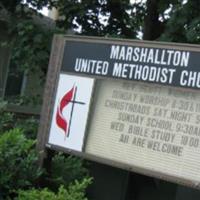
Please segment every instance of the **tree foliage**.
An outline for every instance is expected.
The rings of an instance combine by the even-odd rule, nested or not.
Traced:
[[[25,0],[27,1],[21,0],[1,0],[0,4],[0,8],[6,10],[11,14],[15,15],[17,13],[24,13],[25,15],[24,11],[25,7],[29,6],[33,6],[32,7],[39,10],[46,6],[47,7],[51,8],[54,4],[54,0]]]
[[[59,12],[60,17],[57,21],[57,26],[62,30],[74,30],[76,34],[95,36],[145,39],[146,40],[159,40],[176,42],[195,43],[200,43],[200,16],[199,12],[200,4],[200,0],[156,0],[136,1],[132,3],[128,0],[123,0],[119,1],[113,0],[86,0],[82,1],[78,0],[29,0],[25,1],[21,0],[1,0],[0,5],[0,14],[4,10],[7,14],[7,25],[9,34],[14,35],[13,40],[14,45],[12,56],[12,60],[16,66],[20,66],[24,70],[36,71],[39,70],[45,73],[42,75],[45,76],[50,49],[50,42],[54,32],[58,32],[55,26],[51,31],[44,29],[42,24],[38,24],[34,22],[33,17],[38,15],[35,9],[41,9],[45,6],[50,7],[55,6]],[[27,10],[28,5],[33,7]]]
[[[77,33],[85,35],[106,36],[133,38],[141,38],[149,40],[160,40],[178,42],[195,43],[199,43],[200,17],[199,13],[200,1],[196,0],[165,0],[167,1],[157,0],[137,1],[131,4],[129,0],[116,1],[114,0],[109,1],[105,0],[88,0],[84,1],[72,0],[58,0],[56,5],[59,11],[61,17],[58,21],[58,25],[67,29],[74,29]]]
[[[199,43],[200,19],[199,13],[200,1],[196,0],[156,0],[136,1],[132,3],[128,0],[123,0],[119,1],[113,0],[83,0],[85,1],[77,0],[27,0],[25,4],[22,4],[23,0],[1,0],[0,4],[0,8],[3,8],[13,15],[23,18],[29,16],[24,8],[29,4],[34,8],[40,9],[45,6],[50,7],[54,6],[58,9],[60,17],[57,23],[59,27],[65,30],[75,30],[76,33],[85,35],[98,36],[136,38],[141,38],[151,40],[161,40],[179,42]]]
[[[163,34],[161,39],[167,40],[168,41],[177,42],[194,43],[199,44],[200,42],[200,15],[198,11],[200,8],[200,1],[196,0],[189,0],[185,3],[181,2],[177,2],[170,13],[167,23],[165,31]]]
[[[50,51],[50,46],[53,35],[53,33],[57,31],[55,27],[50,25],[51,23],[40,14],[37,11],[45,6],[50,7],[54,4],[52,0],[0,0],[0,23],[3,24],[6,29],[7,34],[10,36],[10,40],[1,44],[2,45],[8,45],[12,46],[11,66],[16,66],[17,70],[25,71],[40,71],[46,73]]]
[[[48,60],[50,52],[50,42],[52,38],[53,34],[53,30],[49,29],[48,30],[48,31],[40,25],[35,23],[34,24],[32,20],[23,20],[25,21],[21,21],[15,26],[16,37],[14,41],[13,47],[13,51],[11,59],[12,64],[16,66],[20,66],[19,70],[26,71],[28,74],[28,71],[34,72],[38,72],[39,75],[41,71],[42,72],[46,74],[46,72],[48,64]]]
[[[137,34],[140,29],[144,15],[144,3],[131,4],[129,0],[123,0],[119,1],[111,0],[112,1],[100,0],[97,1],[93,0],[87,0],[83,1],[73,0],[58,0],[56,6],[58,10],[61,17],[58,21],[58,25],[67,29],[74,29],[84,35],[97,36],[112,36],[119,37],[135,38]]]

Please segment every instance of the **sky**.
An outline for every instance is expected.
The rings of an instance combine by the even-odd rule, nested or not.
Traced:
[[[40,11],[39,12],[46,16],[48,16],[48,13],[49,11],[46,7],[44,8]]]

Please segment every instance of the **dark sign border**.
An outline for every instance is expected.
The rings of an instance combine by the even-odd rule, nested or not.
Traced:
[[[198,46],[189,46],[177,45],[170,43],[153,43],[141,41],[130,41],[130,42],[118,40],[107,40],[87,40],[77,41],[72,40],[65,42],[64,55],[61,68],[62,71],[72,73],[103,78],[121,79],[135,81],[140,81],[171,86],[186,88],[199,89],[200,87],[200,73],[199,69],[200,65],[199,59],[200,55]]]

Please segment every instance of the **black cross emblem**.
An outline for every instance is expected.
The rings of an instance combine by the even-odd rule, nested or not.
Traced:
[[[67,137],[69,137],[70,133],[70,131],[72,120],[73,112],[75,104],[85,105],[86,103],[78,101],[76,101],[77,87],[75,87],[74,97],[73,97],[72,101],[69,101],[69,103],[72,103],[72,107],[70,115],[69,125]]]

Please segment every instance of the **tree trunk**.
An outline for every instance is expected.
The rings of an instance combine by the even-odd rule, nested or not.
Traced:
[[[144,20],[144,30],[143,39],[146,40],[154,40],[156,39],[163,33],[164,29],[163,23],[159,21],[159,17],[158,6],[160,0],[147,0],[146,7],[147,5],[147,7],[146,11],[147,13]]]

